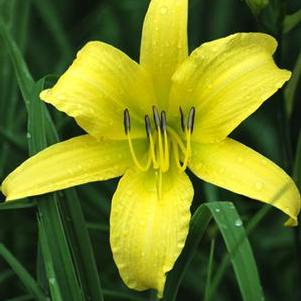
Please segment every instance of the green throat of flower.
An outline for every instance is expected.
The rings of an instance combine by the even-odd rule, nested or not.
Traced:
[[[195,107],[191,107],[188,115],[187,122],[185,122],[185,117],[182,109],[180,106],[180,116],[181,128],[184,135],[179,136],[178,132],[167,124],[166,112],[164,111],[159,112],[157,107],[153,105],[152,110],[153,112],[154,130],[149,115],[145,115],[144,119],[146,132],[149,142],[149,146],[146,157],[146,162],[142,163],[137,156],[132,142],[131,131],[131,123],[129,109],[124,109],[124,128],[132,158],[135,165],[140,171],[147,171],[152,166],[153,168],[162,172],[166,172],[169,170],[171,158],[172,157],[180,171],[185,171],[191,156],[191,135],[193,131],[195,116]],[[173,152],[173,156],[171,156],[171,149]]]

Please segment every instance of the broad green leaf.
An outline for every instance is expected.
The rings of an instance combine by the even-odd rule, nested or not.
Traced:
[[[38,285],[33,278],[23,266],[11,253],[3,244],[0,244],[0,256],[9,264],[12,269],[17,275],[23,284],[27,291],[29,293],[38,301],[46,301],[48,300],[41,289]]]
[[[164,301],[175,301],[179,286],[188,267],[195,253],[210,220],[214,219],[223,237],[225,244],[230,256],[231,261],[240,290],[242,297],[244,301],[264,300],[264,297],[261,286],[255,260],[241,220],[233,204],[226,202],[213,202],[203,204],[197,209],[192,218],[190,226],[190,231],[184,249],[173,270],[168,274],[164,297]],[[212,297],[212,291],[208,298]]]

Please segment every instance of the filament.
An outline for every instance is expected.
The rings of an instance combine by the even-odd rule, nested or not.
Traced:
[[[132,156],[133,161],[137,168],[142,171],[146,171],[150,168],[151,162],[151,154],[149,151],[148,156],[148,157],[146,165],[144,166],[140,163],[135,152],[132,142],[132,139],[130,133],[128,133],[127,136],[127,138],[129,146],[130,152]]]

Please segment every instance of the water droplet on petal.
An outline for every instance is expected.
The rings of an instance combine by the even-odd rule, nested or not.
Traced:
[[[265,185],[261,182],[257,182],[255,185],[256,189],[258,190],[262,190],[264,186]]]
[[[243,163],[244,159],[242,156],[239,156],[237,159],[239,163]]]
[[[238,227],[242,226],[242,221],[239,219],[238,218],[235,222],[235,226]]]
[[[160,13],[163,15],[166,15],[168,12],[168,7],[164,5],[164,7],[163,5],[160,9]]]

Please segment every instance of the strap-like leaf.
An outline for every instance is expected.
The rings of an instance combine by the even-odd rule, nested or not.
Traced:
[[[209,223],[212,217],[214,219],[221,233],[230,256],[231,261],[241,293],[244,301],[264,300],[264,297],[261,286],[255,260],[241,220],[233,204],[228,202],[212,202],[201,205],[194,214],[191,221],[190,230],[185,247],[173,270],[168,274],[164,297],[164,301],[175,301],[180,284],[187,269],[195,253]]]

